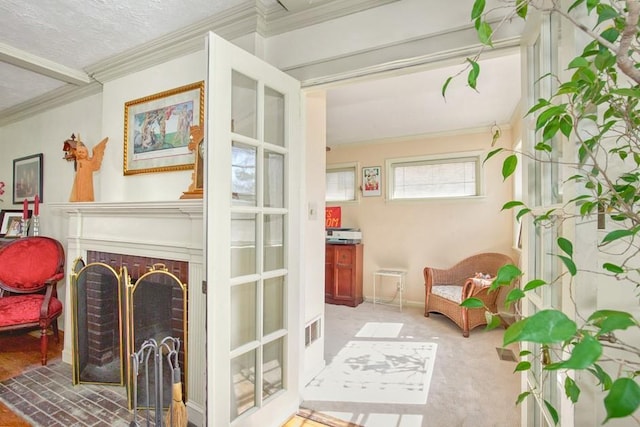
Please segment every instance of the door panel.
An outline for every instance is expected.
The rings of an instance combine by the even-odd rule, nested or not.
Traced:
[[[303,344],[299,337],[303,323],[300,264],[300,185],[302,173],[301,159],[300,91],[299,82],[210,32],[207,40],[208,58],[205,189],[207,306],[207,426],[279,426],[298,409],[300,356],[303,352]]]

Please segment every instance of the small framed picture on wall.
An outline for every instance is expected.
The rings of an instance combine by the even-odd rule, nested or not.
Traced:
[[[381,196],[381,167],[377,166],[371,167],[362,167],[362,194],[364,197],[373,196]]]

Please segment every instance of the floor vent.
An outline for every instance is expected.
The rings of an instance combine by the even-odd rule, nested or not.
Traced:
[[[515,353],[510,349],[502,348],[498,347],[496,349],[500,360],[516,362],[517,360]]]

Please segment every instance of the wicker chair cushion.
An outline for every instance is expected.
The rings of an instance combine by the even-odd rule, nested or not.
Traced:
[[[455,285],[434,285],[432,288],[432,294],[434,294],[454,302],[458,303],[462,303],[462,293],[463,287]]]

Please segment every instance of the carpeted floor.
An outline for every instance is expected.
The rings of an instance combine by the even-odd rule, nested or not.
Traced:
[[[461,331],[453,322],[441,315],[433,314],[428,318],[424,317],[423,308],[407,306],[401,313],[398,308],[366,302],[355,308],[325,304],[325,369],[303,389],[302,407],[367,427],[425,427],[444,426],[467,427],[512,427],[520,425],[520,407],[515,405],[520,388],[520,376],[514,372],[516,364],[510,361],[501,360],[496,350],[501,347],[504,329],[486,331],[482,326],[472,330],[469,338],[464,338]],[[368,381],[367,387],[359,390],[350,386],[349,380],[357,377]],[[432,345],[432,351],[419,353],[427,345]],[[324,387],[323,381],[330,385],[323,394],[318,391]],[[382,350],[381,343],[385,343],[389,350]],[[353,354],[349,347],[359,349]],[[393,393],[383,393],[388,387]]]
[[[336,401],[408,404],[426,404],[437,347],[436,343],[399,341],[349,341],[334,358],[331,364],[305,388],[304,395],[305,400],[322,401]]]
[[[132,417],[128,411],[124,388],[82,384],[74,387],[71,382],[72,375],[71,366],[58,361],[32,369],[18,376],[0,383],[0,399],[10,408],[20,414],[34,426],[55,427],[128,427]]]

